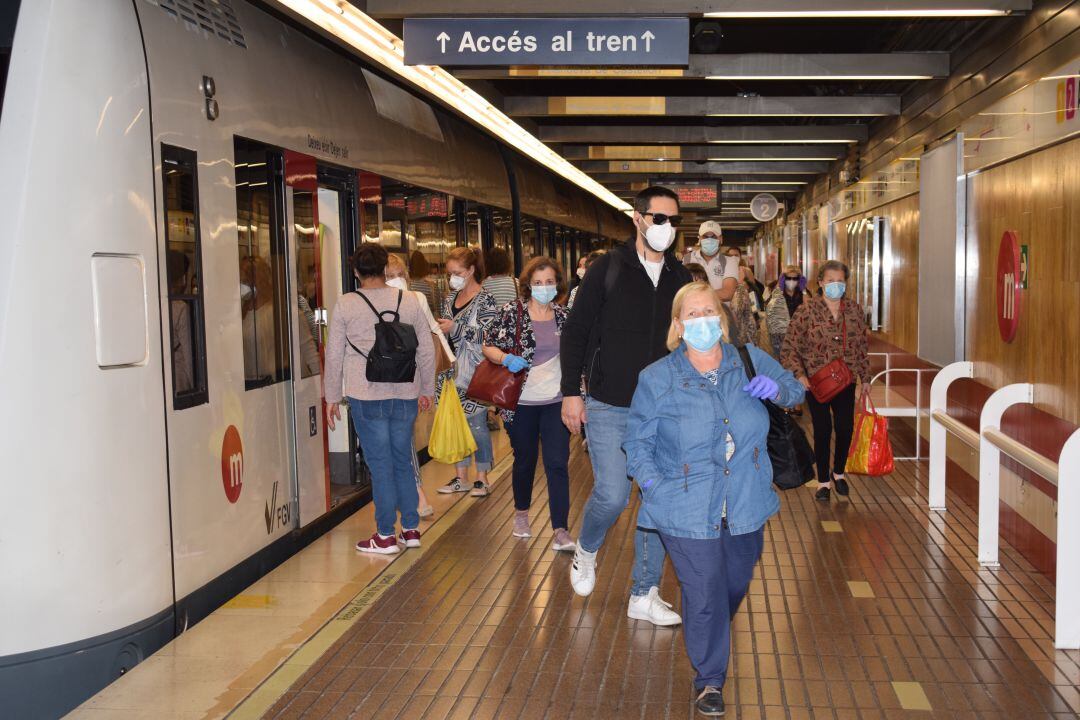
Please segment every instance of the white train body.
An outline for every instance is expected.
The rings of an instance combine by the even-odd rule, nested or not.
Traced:
[[[509,210],[515,205],[501,148],[462,121],[404,91],[288,22],[238,0],[21,0],[0,120],[0,439],[0,486],[6,507],[0,535],[0,695],[12,717],[52,717],[72,707],[302,545],[304,529],[331,511],[326,453],[348,451],[348,436],[309,426],[309,408],[319,405],[319,377],[299,377],[253,389],[246,386],[238,245],[236,138],[246,138],[341,169],[360,169]],[[174,399],[163,199],[162,146],[195,152],[205,340],[206,400],[177,410]],[[535,196],[542,185],[553,200],[522,198],[522,211],[611,237],[621,231],[617,216],[577,196],[570,208],[550,176],[517,158],[518,174]],[[292,367],[298,366],[299,327],[296,283],[289,284]],[[350,198],[323,188],[318,195],[323,213]],[[214,32],[184,19],[209,6]],[[208,119],[206,77],[212,78],[218,119]],[[327,276],[342,278],[340,252]],[[233,427],[243,449],[225,442]],[[289,257],[295,259],[294,233],[288,232]],[[398,118],[385,117],[387,106],[398,108]],[[419,112],[419,126],[401,125]]]

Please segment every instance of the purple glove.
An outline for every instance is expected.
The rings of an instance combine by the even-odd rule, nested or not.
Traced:
[[[747,392],[753,397],[757,399],[772,399],[776,397],[779,391],[779,386],[777,382],[768,376],[761,375],[757,375],[745,386],[743,387],[743,391]]]

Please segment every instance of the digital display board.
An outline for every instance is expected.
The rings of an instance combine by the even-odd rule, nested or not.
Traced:
[[[654,184],[668,188],[675,192],[679,199],[681,209],[713,209],[719,207],[721,198],[720,187],[720,182],[707,180],[695,181],[691,180],[676,182],[655,179]]]

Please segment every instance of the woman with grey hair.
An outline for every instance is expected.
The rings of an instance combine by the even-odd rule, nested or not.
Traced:
[[[820,486],[815,496],[818,501],[829,502],[832,488],[843,497],[850,493],[844,472],[853,431],[856,380],[866,386],[870,380],[870,366],[868,354],[868,331],[863,310],[857,302],[845,299],[849,268],[841,262],[830,259],[819,267],[818,283],[823,295],[803,302],[791,319],[783,344],[781,362],[808,390],[806,397],[812,418],[817,469]],[[817,397],[812,378],[835,361],[841,361],[850,372],[851,382],[838,392],[827,397]],[[834,429],[836,437],[830,465],[830,446]]]

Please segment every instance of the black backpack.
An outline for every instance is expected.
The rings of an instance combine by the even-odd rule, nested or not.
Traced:
[[[416,353],[418,346],[416,333],[413,327],[400,321],[400,309],[403,293],[399,290],[396,310],[379,312],[363,293],[355,291],[378,317],[375,327],[375,341],[368,354],[363,353],[346,337],[350,346],[367,360],[366,371],[367,382],[378,383],[409,383],[413,381],[416,373]],[[390,316],[392,320],[388,321],[383,316]]]
[[[815,458],[814,453],[801,427],[794,422],[780,407],[768,400],[762,400],[769,414],[770,424],[767,440],[767,450],[773,469],[773,483],[782,490],[794,489],[802,486],[815,477]],[[750,355],[745,345],[738,345],[737,349],[742,359],[747,377],[752,380],[756,374]]]

